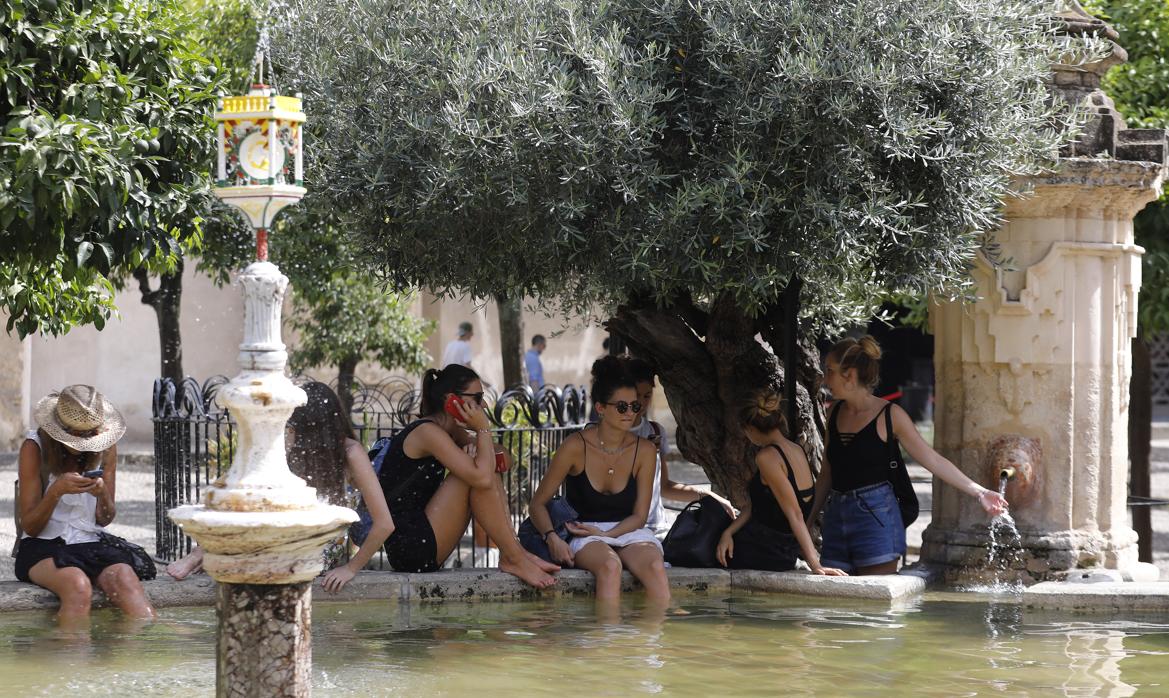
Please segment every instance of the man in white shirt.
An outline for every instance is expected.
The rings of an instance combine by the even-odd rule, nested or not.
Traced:
[[[459,324],[458,331],[458,338],[449,342],[445,348],[442,359],[442,367],[453,364],[459,364],[471,368],[472,358],[472,352],[470,340],[473,336],[473,327],[471,323],[464,321]]]

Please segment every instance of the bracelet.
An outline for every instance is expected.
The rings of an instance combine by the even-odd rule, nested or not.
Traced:
[[[556,533],[555,529],[551,529],[542,535],[542,538],[546,540],[549,535],[554,534]]]

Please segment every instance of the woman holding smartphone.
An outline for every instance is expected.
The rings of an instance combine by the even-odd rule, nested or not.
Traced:
[[[14,569],[18,580],[34,583],[55,593],[61,601],[58,619],[62,626],[75,625],[88,619],[94,583],[115,604],[133,618],[152,618],[155,614],[132,564],[130,553],[101,541],[102,528],[115,518],[116,443],[126,431],[123,418],[113,405],[91,386],[75,385],[41,399],[34,410],[38,429],[27,434],[19,455],[19,499],[18,503],[22,531]]]
[[[541,590],[556,583],[551,574],[561,568],[524,551],[513,529],[501,481],[497,474],[495,447],[483,407],[484,387],[478,375],[468,367],[452,363],[441,370],[429,369],[422,381],[421,417],[393,437],[378,477],[389,509],[393,512],[395,530],[383,544],[390,564],[398,572],[431,572],[439,569],[460,541],[472,517],[500,549],[500,569]]]

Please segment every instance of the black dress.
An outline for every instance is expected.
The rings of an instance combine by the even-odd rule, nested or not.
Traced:
[[[728,565],[732,568],[785,571],[794,569],[796,560],[800,553],[800,546],[793,533],[787,519],[771,489],[763,481],[758,469],[748,483],[748,492],[751,505],[750,519],[734,536],[734,550]],[[813,504],[814,486],[801,490],[797,485],[790,462],[781,448],[772,444],[783,460],[787,470],[787,478],[798,500],[802,517],[806,520]]]
[[[410,433],[419,426],[433,420],[423,419],[414,422],[393,437],[379,475],[379,480],[396,528],[383,545],[392,569],[401,572],[431,572],[440,569],[441,561],[437,560],[437,545],[434,532],[424,510],[446,477],[446,468],[433,456],[416,459],[406,456],[403,445]]]

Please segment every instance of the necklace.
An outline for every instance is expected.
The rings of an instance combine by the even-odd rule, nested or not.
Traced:
[[[597,436],[599,444],[599,449],[604,453],[611,457],[620,453],[625,450],[625,446],[621,445],[614,449],[607,448],[605,445],[603,440],[598,432]],[[615,471],[612,462],[612,458],[610,458],[610,462],[607,471],[607,475],[613,475]]]

